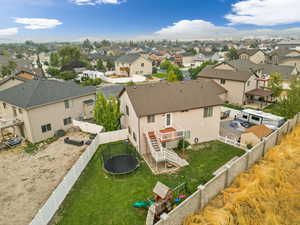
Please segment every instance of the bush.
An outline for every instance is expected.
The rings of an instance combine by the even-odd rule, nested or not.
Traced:
[[[247,149],[252,149],[253,147],[253,145],[249,143],[246,145]]]
[[[30,143],[24,148],[26,149],[24,149],[26,153],[33,153],[38,150],[38,148],[37,144]]]
[[[89,79],[85,80],[80,83],[82,86],[96,86],[101,84],[102,82],[103,81],[99,78],[94,78],[96,79]]]
[[[180,139],[178,145],[177,150],[180,150],[188,148],[190,145],[191,144],[187,141],[183,139]]]

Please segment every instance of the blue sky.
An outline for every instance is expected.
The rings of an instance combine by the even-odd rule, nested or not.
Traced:
[[[286,35],[300,35],[300,0],[294,0],[177,0],[53,0],[1,0],[0,19],[0,40],[25,40],[29,39],[38,41],[63,40],[71,41],[76,40],[81,40],[87,37],[94,40],[106,38],[119,40],[124,39],[181,39],[185,40],[196,39],[241,37],[245,36]]]

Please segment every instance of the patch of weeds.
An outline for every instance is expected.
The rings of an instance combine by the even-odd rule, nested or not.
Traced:
[[[37,151],[38,149],[38,145],[37,144],[29,143],[28,143],[24,150],[26,153],[33,153]]]

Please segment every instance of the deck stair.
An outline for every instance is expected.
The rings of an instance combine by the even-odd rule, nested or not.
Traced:
[[[149,138],[152,146],[155,151],[159,151],[161,150],[160,145],[157,138],[156,137],[155,133],[153,132],[148,132]]]

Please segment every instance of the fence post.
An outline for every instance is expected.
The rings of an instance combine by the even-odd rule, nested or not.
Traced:
[[[264,136],[262,140],[263,141],[263,145],[262,158],[265,156],[266,148],[266,139]]]
[[[203,201],[203,192],[205,188],[205,185],[199,185],[197,189],[200,191],[200,202],[199,206],[200,204],[200,208],[201,210],[204,206]]]
[[[247,154],[247,158],[246,156],[247,160],[245,171],[246,170],[249,168],[250,152],[251,154],[252,150],[250,149],[246,149]]]
[[[225,184],[225,188],[229,186],[229,171],[231,167],[231,165],[227,164],[225,165],[226,171],[226,175]]]

